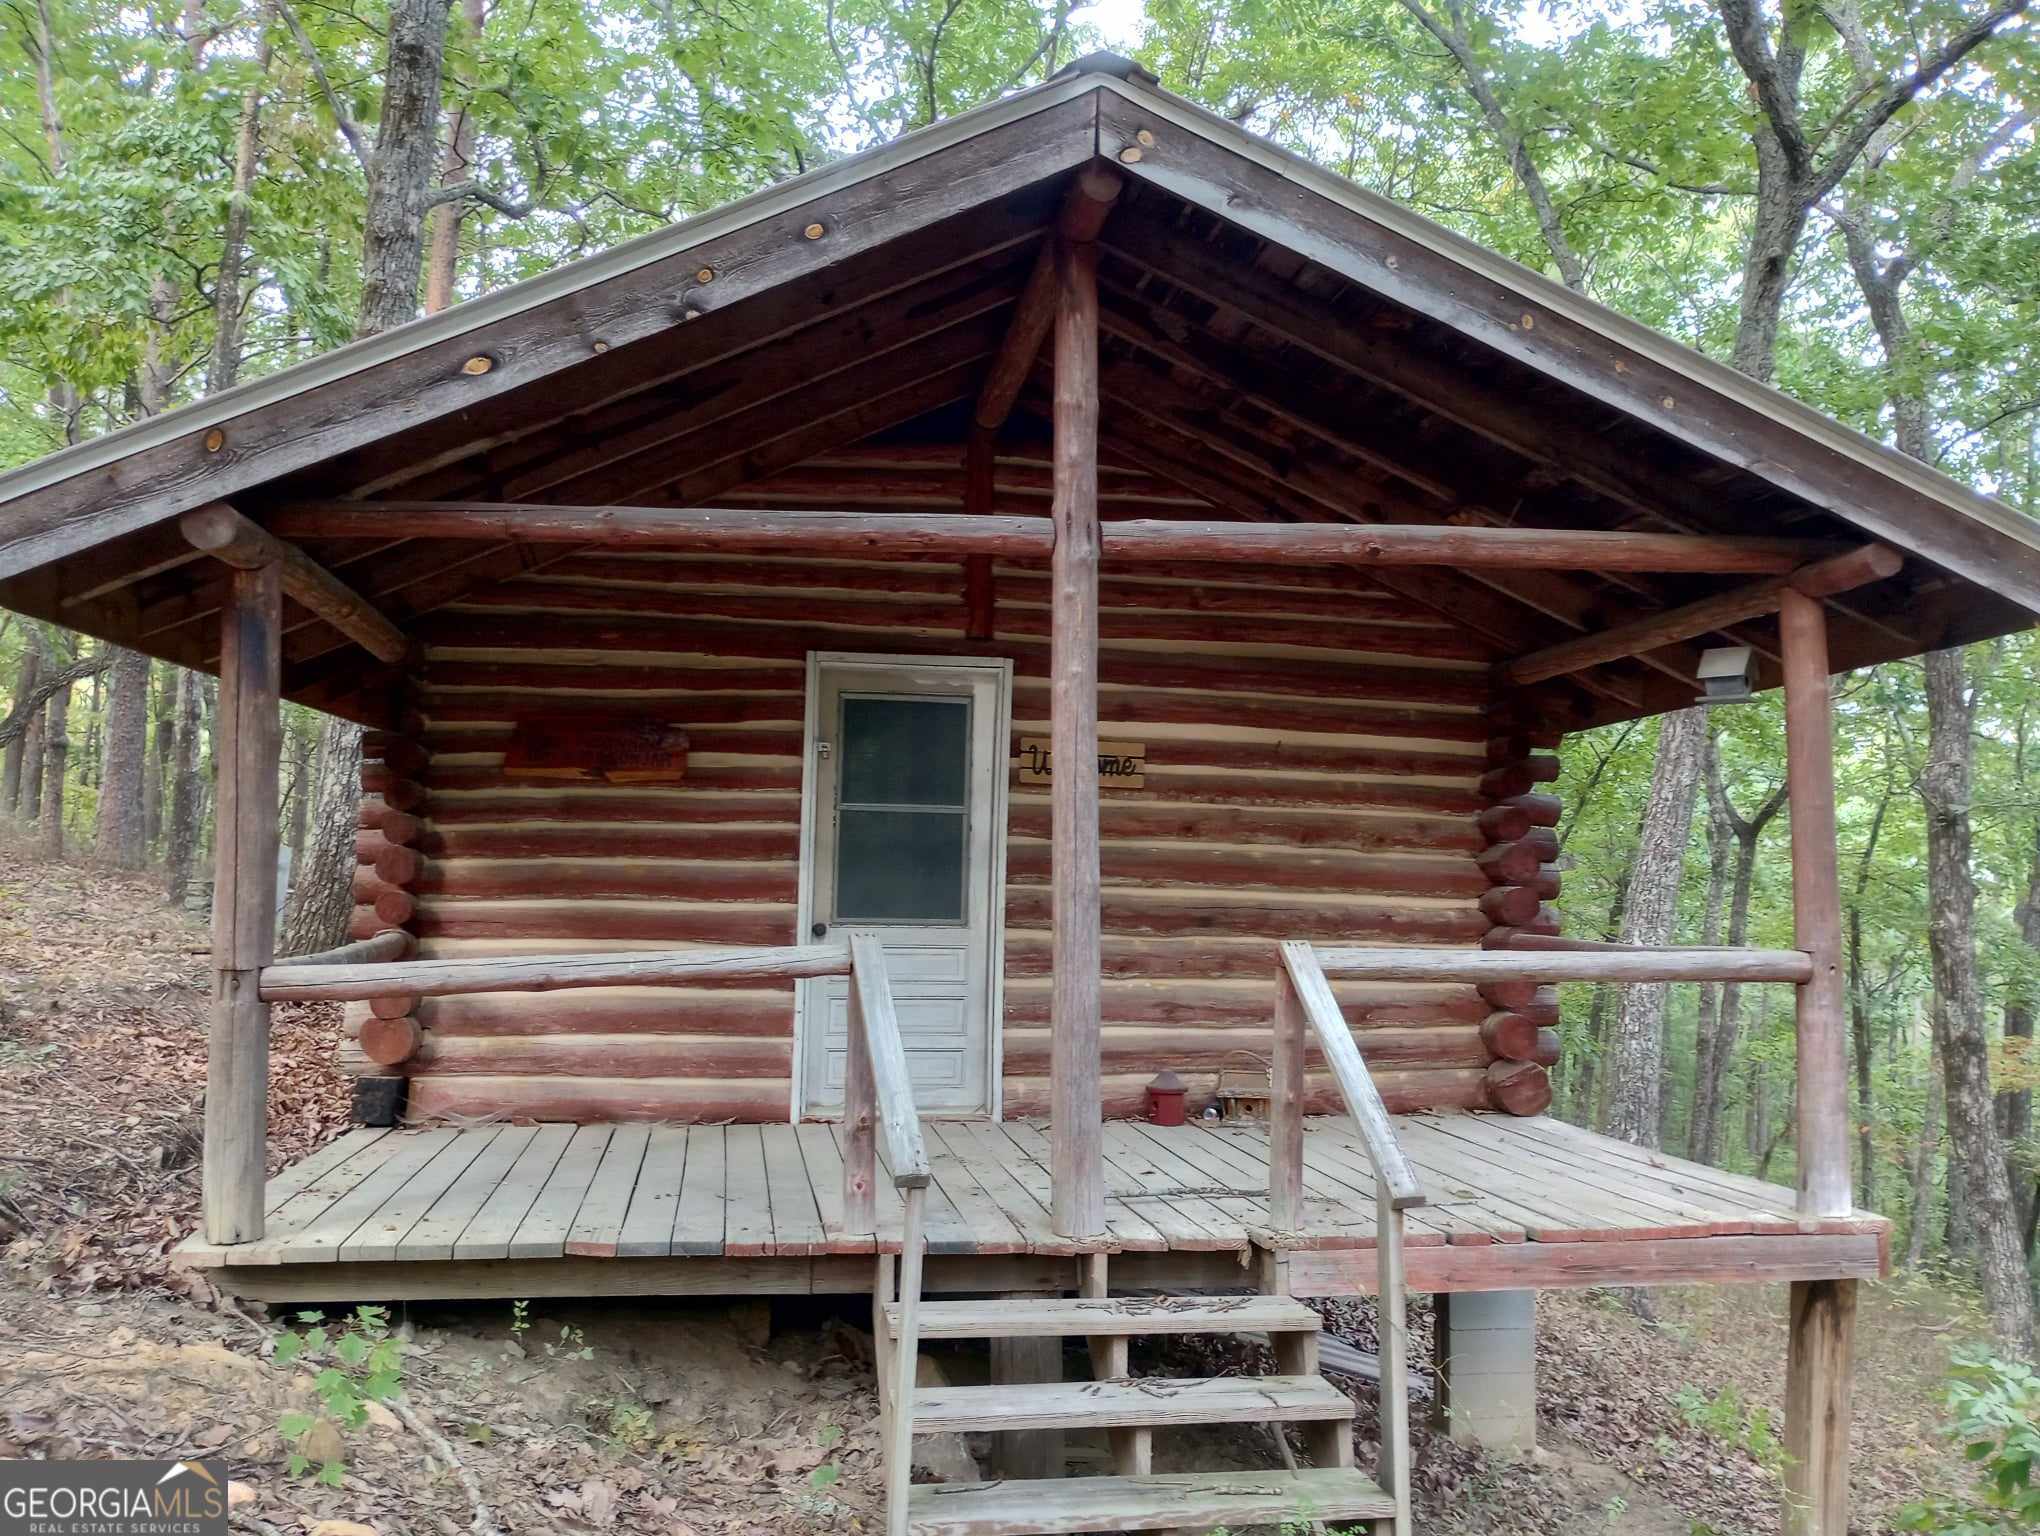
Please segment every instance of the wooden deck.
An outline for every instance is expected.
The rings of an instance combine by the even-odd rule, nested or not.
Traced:
[[[473,1294],[490,1264],[516,1269],[523,1285],[546,1262],[588,1276],[588,1292],[657,1290],[643,1267],[582,1261],[684,1260],[811,1261],[871,1254],[874,1237],[842,1230],[840,1129],[830,1125],[495,1125],[350,1132],[268,1182],[264,1239],[229,1249],[193,1238],[177,1250],[181,1263],[224,1270],[226,1284],[259,1295],[261,1275],[295,1274],[276,1294],[304,1295],[319,1284],[303,1267],[334,1266],[326,1287],[364,1286],[360,1294],[430,1295],[429,1266],[460,1265],[466,1278],[445,1294]],[[1886,1224],[1875,1218],[1801,1223],[1789,1190],[1618,1143],[1549,1118],[1450,1113],[1395,1117],[1396,1132],[1429,1197],[1408,1215],[1412,1289],[1485,1289],[1663,1280],[1756,1280],[1875,1275],[1885,1266]],[[1365,1151],[1347,1120],[1308,1121],[1304,1230],[1278,1233],[1267,1228],[1267,1130],[1258,1125],[1107,1123],[1108,1239],[1087,1245],[1051,1232],[1047,1134],[1040,1122],[930,1121],[929,1254],[942,1258],[1063,1257],[1098,1247],[1129,1255],[1181,1256],[1184,1276],[1236,1274],[1255,1246],[1288,1249],[1299,1294],[1342,1294],[1371,1289],[1375,1190]],[[768,1288],[826,1290],[870,1266],[808,1263],[809,1283]],[[882,1181],[878,1244],[897,1246],[900,1211],[890,1184]],[[949,1265],[952,1287],[968,1290],[969,1266]],[[390,1265],[388,1292],[376,1292],[372,1265]],[[712,1285],[712,1264],[686,1290]],[[753,1264],[726,1275],[769,1273]]]

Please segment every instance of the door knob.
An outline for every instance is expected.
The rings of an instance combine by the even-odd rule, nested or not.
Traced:
[[[813,922],[811,930],[813,937],[820,939],[826,936],[828,929],[828,923],[820,921]]]

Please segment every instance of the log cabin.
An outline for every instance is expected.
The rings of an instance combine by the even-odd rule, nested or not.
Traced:
[[[1170,95],[1134,63],[1096,54],[1041,85],[648,236],[0,476],[0,604],[220,676],[218,830],[202,1220],[181,1257],[256,1299],[870,1292],[886,1416],[889,1531],[1106,1530],[1319,1517],[1409,1531],[1407,1291],[1439,1295],[1442,1387],[1456,1431],[1518,1445],[1531,1434],[1528,1300],[1540,1287],[1789,1283],[1787,1528],[1842,1536],[1855,1287],[1888,1269],[1887,1225],[1850,1205],[1829,695],[1833,672],[2019,630],[2040,610],[2040,536],[2009,508]],[[1790,950],[1639,949],[1567,939],[1554,916],[1557,745],[1567,731],[1689,706],[1704,650],[1733,645],[1785,697],[1796,935]],[[1615,1143],[1547,1116],[1559,983],[1713,980],[1789,985],[1798,1003],[1796,1190]],[[273,952],[279,698],[367,727],[352,942],[321,956]],[[264,1125],[270,1004],[337,999],[364,1125],[270,1177]],[[1113,1476],[908,1489],[914,1433],[1107,1429]],[[1318,1376],[1315,1296],[1380,1296],[1382,1437],[1371,1476],[1355,1470],[1348,1399]],[[919,1338],[1089,1339],[1095,1382],[1008,1381],[990,1389],[914,1387]],[[1299,1423],[1311,1466],[1224,1478],[1153,1473],[1157,1427],[1271,1419]],[[1276,1377],[1128,1382],[1131,1336],[1248,1329],[1275,1340]],[[1223,1075],[1265,1074],[1258,1112],[1206,1119]],[[1186,1122],[1150,1121],[1149,1082],[1180,1081]]]

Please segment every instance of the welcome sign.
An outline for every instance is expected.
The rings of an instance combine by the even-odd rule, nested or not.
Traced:
[[[1144,785],[1146,744],[1142,743],[1102,741],[1098,743],[1097,774],[1100,787],[1140,788]],[[1052,780],[1052,751],[1050,737],[1022,737],[1018,758],[1018,778],[1021,783],[1046,784]]]

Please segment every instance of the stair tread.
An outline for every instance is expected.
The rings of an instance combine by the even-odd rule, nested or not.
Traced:
[[[1096,1381],[929,1387],[912,1394],[913,1428],[916,1433],[1094,1426],[1129,1427],[1276,1421],[1336,1421],[1352,1417],[1352,1400],[1319,1375],[1274,1376],[1204,1378],[1126,1377]]]
[[[1331,1520],[1390,1519],[1395,1513],[1395,1501],[1363,1473],[1343,1468],[1313,1468],[1296,1471],[1177,1473],[1130,1477],[1087,1477],[914,1486],[909,1493],[908,1530],[917,1536],[1021,1536],[1025,1533],[1093,1532],[1270,1524],[1292,1517]]]
[[[1238,1332],[1316,1332],[1322,1324],[1319,1315],[1304,1303],[1288,1297],[1249,1295],[1208,1297],[1009,1298],[1000,1300],[921,1302],[917,1309],[917,1333],[920,1338],[1030,1337]],[[897,1337],[900,1305],[892,1303],[885,1308],[888,1330]]]

